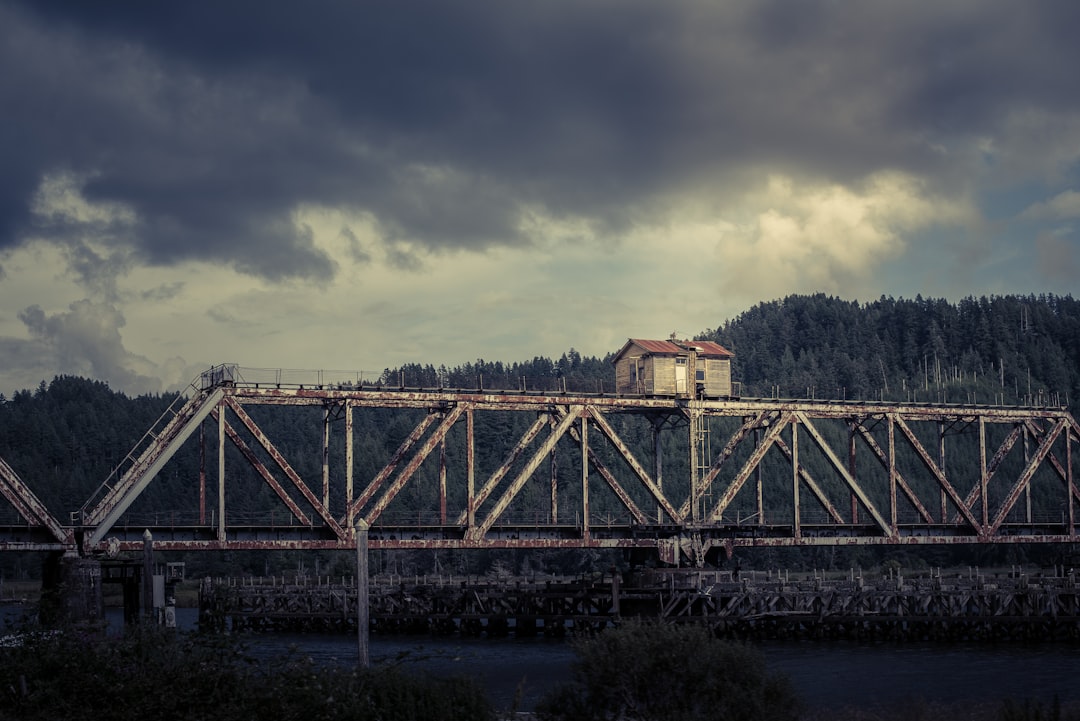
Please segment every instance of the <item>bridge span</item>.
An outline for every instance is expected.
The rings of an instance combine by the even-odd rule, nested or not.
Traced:
[[[698,564],[737,547],[900,544],[1076,543],[1075,507],[1080,499],[1073,448],[1080,426],[1065,408],[739,398],[645,397],[527,390],[393,388],[315,374],[300,378],[224,365],[203,373],[142,438],[92,497],[62,524],[51,517],[13,468],[0,464],[0,489],[24,523],[0,529],[0,550],[59,550],[86,555],[141,549],[148,529],[158,550],[281,549],[355,549],[357,525],[367,523],[370,549],[622,548],[655,550],[667,562]],[[184,486],[187,499],[182,507],[154,507],[150,490],[164,476]],[[315,439],[318,458],[297,457],[296,433]],[[186,457],[188,476],[168,471]]]

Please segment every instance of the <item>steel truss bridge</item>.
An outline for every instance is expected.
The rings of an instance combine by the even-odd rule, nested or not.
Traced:
[[[1063,408],[941,405],[768,399],[691,399],[549,392],[388,388],[314,376],[303,383],[223,364],[203,373],[144,436],[92,497],[63,524],[53,518],[15,471],[0,460],[0,490],[22,520],[0,530],[0,550],[56,550],[86,555],[140,549],[147,529],[159,550],[355,549],[357,525],[368,528],[370,549],[475,549],[554,548],[653,549],[667,562],[699,564],[737,547],[900,544],[1077,543],[1075,512],[1079,496],[1073,447],[1080,437],[1079,423]],[[144,493],[183,455],[197,455],[197,471],[179,481],[191,490],[189,508],[146,508]],[[289,457],[296,431],[322,437],[320,459]]]

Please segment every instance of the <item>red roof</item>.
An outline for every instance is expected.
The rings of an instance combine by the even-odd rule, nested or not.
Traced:
[[[733,357],[734,353],[715,342],[708,341],[660,340],[635,339],[631,338],[616,355],[616,359],[622,356],[631,345],[635,345],[650,354],[659,355],[683,355],[690,349],[695,349],[699,357],[719,357],[728,358]]]

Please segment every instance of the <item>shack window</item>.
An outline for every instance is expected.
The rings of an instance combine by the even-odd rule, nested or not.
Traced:
[[[696,371],[696,380],[702,382],[706,381],[706,372],[704,368],[698,368]]]

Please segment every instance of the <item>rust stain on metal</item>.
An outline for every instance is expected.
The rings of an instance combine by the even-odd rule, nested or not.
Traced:
[[[749,399],[697,400],[521,391],[397,389],[336,385],[281,387],[246,384],[238,372],[222,372],[163,425],[157,438],[129,454],[129,462],[90,512],[88,502],[71,528],[58,523],[0,466],[0,491],[39,534],[16,545],[12,537],[0,537],[0,550],[72,544],[75,531],[92,540],[85,550],[101,550],[107,531],[122,548],[140,549],[142,526],[117,523],[168,457],[208,417],[232,409],[244,428],[225,425],[223,431],[300,525],[285,526],[234,521],[209,529],[205,523],[154,527],[155,547],[162,550],[225,549],[343,549],[355,543],[346,520],[362,516],[371,523],[369,547],[375,549],[588,548],[655,548],[699,562],[712,551],[757,546],[892,545],[1078,542],[1071,505],[1080,501],[1070,443],[1080,440],[1080,425],[1063,409]],[[355,498],[334,499],[329,492],[329,409],[355,413],[376,409],[410,409],[423,414],[405,441]],[[306,465],[325,469],[315,491],[246,411],[248,405],[324,408],[322,456]],[[660,442],[661,433],[677,433],[678,443],[692,445],[685,428],[702,418],[730,419],[718,453],[703,445],[693,478],[659,477],[660,468],[690,467],[689,463],[666,463],[658,451],[655,480],[608,419],[614,414],[639,417],[650,433],[649,450],[691,454],[697,450]],[[944,472],[946,447],[941,443],[941,460],[932,459],[914,431],[935,423],[940,438],[978,425],[982,460],[970,472],[979,478],[964,498]],[[1070,503],[1066,518],[1015,521],[1013,510],[1043,468],[1061,480]],[[767,457],[788,465],[784,513],[758,504],[756,484],[747,484]],[[824,477],[810,477],[796,447],[785,442],[781,433],[797,426],[810,437],[826,461]],[[437,495],[405,515],[401,510],[406,488],[420,490],[423,465],[437,464]],[[490,469],[479,491],[474,488],[475,444],[490,442],[509,450],[501,463]],[[484,424],[500,437],[478,438],[473,416],[490,412],[531,414],[530,424]],[[580,458],[582,466],[573,484],[536,470],[557,452],[561,475],[567,458]],[[1026,431],[1038,444],[1019,472],[1004,462]],[[859,474],[853,459],[859,438],[885,471]],[[463,452],[452,448],[450,430],[464,414],[468,422]],[[921,466],[897,468],[897,444],[913,450]],[[240,436],[245,429],[274,461],[269,469]],[[834,422],[844,427],[844,442],[829,442],[824,428]],[[714,505],[703,514],[690,510],[706,498]],[[270,469],[276,464],[290,481],[279,484]],[[991,425],[1012,425],[1008,433],[986,434]],[[940,503],[943,516],[935,523],[928,509]],[[331,500],[346,510],[339,519],[331,513]],[[607,442],[587,438],[592,425]],[[598,453],[610,453],[617,463],[605,462]],[[814,492],[799,499],[800,485]]]

